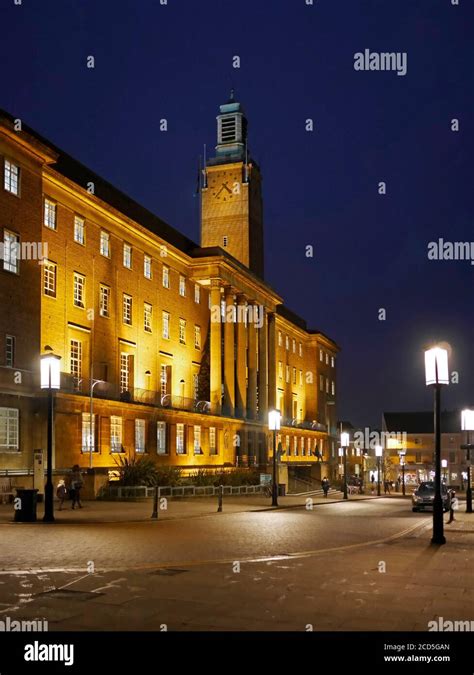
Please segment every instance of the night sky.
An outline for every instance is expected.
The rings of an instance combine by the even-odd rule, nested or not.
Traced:
[[[432,340],[446,340],[452,347],[451,369],[459,372],[459,381],[443,393],[443,408],[474,403],[473,265],[469,261],[429,261],[426,245],[441,238],[453,242],[473,242],[473,84],[474,2],[464,0],[454,7],[449,0],[316,0],[308,7],[305,0],[169,0],[166,6],[155,0],[27,0],[17,7],[12,0],[0,0],[1,72],[0,105],[191,238],[199,242],[198,199],[195,195],[197,163],[205,142],[212,150],[215,144],[215,117],[233,85],[249,119],[249,145],[263,172],[266,251],[266,280],[284,297],[287,305],[337,342],[342,349],[338,364],[339,415],[357,425],[380,425],[382,411],[430,409],[432,398],[424,383],[423,347]],[[373,52],[407,52],[407,73],[354,71],[354,54],[367,49]],[[168,119],[168,132],[159,132],[160,118]],[[378,182],[386,181],[387,195],[378,195]],[[95,56],[95,70],[85,67],[88,55]],[[314,258],[305,258],[305,246],[314,245]],[[304,131],[307,118],[314,119],[314,132]],[[234,55],[241,56],[241,69],[231,67]],[[451,119],[459,119],[460,131],[451,131]],[[386,308],[387,320],[378,321],[379,308]]]

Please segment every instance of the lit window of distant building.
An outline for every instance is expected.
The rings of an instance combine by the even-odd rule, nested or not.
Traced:
[[[85,223],[84,219],[78,216],[74,216],[74,241],[84,246],[85,242]]]
[[[179,294],[182,298],[186,296],[186,280],[184,276],[180,274],[179,279]]]
[[[15,195],[19,195],[19,189],[20,171],[19,167],[10,161],[6,159],[4,161],[4,189],[9,192]]]
[[[110,235],[107,231],[102,230],[100,234],[100,254],[105,257],[110,258]]]
[[[133,268],[132,267],[132,248],[130,244],[124,243],[123,246],[123,266],[129,269]]]
[[[122,313],[122,319],[124,324],[128,325],[132,325],[132,297],[127,294],[123,294]]]
[[[74,286],[73,301],[75,306],[81,308],[85,308],[85,276],[78,273],[74,273]]]
[[[144,277],[148,279],[152,279],[152,260],[150,256],[146,255],[144,255]]]
[[[168,267],[164,265],[163,264],[162,277],[162,283],[163,287],[169,289],[170,287],[170,271]]]

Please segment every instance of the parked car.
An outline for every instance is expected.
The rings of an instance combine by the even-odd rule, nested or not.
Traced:
[[[433,505],[435,493],[435,488],[434,481],[427,481],[421,483],[413,493],[412,498],[412,510],[415,512],[424,510],[428,508],[433,508]],[[451,496],[446,485],[442,484],[441,489],[441,493],[444,512],[448,511],[450,507]]]

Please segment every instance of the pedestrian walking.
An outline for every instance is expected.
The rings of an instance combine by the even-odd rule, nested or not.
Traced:
[[[449,524],[455,520],[454,513],[459,507],[459,503],[458,499],[454,490],[451,490],[450,501],[450,516],[448,522],[447,520],[448,524]]]
[[[375,477],[374,473],[371,473],[370,479],[371,483],[371,493],[374,494],[375,488]]]
[[[82,508],[80,497],[81,490],[83,486],[83,482],[82,475],[79,465],[75,464],[72,468],[71,481],[72,505],[71,509],[75,510],[75,504],[77,504],[79,508]]]
[[[327,498],[330,486],[329,480],[326,476],[322,481],[322,488],[324,493],[324,497]]]
[[[60,503],[59,506],[59,510],[62,510],[63,503],[67,496],[68,491],[67,490],[64,479],[60,479],[58,483],[56,493],[58,499]]]

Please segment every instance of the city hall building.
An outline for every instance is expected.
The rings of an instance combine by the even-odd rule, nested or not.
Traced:
[[[180,466],[185,471],[255,467],[267,473],[272,457],[272,437],[268,429],[268,409],[278,408],[283,418],[278,440],[281,451],[280,482],[286,483],[289,475],[319,478],[338,460],[335,438],[337,344],[323,333],[312,329],[284,305],[282,296],[264,281],[264,240],[261,172],[247,149],[247,121],[241,106],[232,96],[217,116],[217,143],[215,156],[207,161],[200,178],[201,216],[200,245],[196,244],[9,114],[0,110],[0,165],[3,173],[0,191],[1,260],[0,265],[1,328],[0,333],[0,476],[8,472],[17,485],[31,486],[36,465],[35,486],[42,490],[47,428],[47,399],[40,387],[40,355],[50,351],[61,357],[61,385],[54,395],[55,416],[54,471],[61,472],[76,463],[105,475],[116,467],[117,458],[146,454],[160,465]]]

